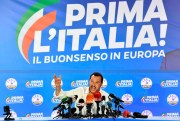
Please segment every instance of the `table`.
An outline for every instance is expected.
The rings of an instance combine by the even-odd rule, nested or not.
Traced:
[[[129,118],[120,117],[116,118],[101,118],[85,119],[52,119],[52,117],[40,117],[36,118],[28,117],[19,117],[15,118],[15,121],[24,121],[28,120],[33,121],[180,121],[180,117],[160,117],[152,116],[154,117],[149,117],[146,119],[145,119],[135,118],[137,119]],[[0,121],[4,121],[4,118],[2,117],[1,116]]]

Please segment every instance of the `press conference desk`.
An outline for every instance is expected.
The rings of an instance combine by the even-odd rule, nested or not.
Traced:
[[[180,117],[150,117],[146,119],[142,119],[138,118],[135,119],[131,118],[122,118],[124,117],[116,118],[101,118],[85,119],[52,119],[52,117],[47,117],[35,118],[23,117],[22,117],[15,118],[15,121],[28,121],[26,120],[33,121],[180,121]],[[0,121],[4,121],[4,117],[3,119],[1,116]]]

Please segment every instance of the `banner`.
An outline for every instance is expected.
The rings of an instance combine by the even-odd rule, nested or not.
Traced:
[[[180,16],[178,13],[180,10],[178,0],[147,0],[134,0],[130,1],[126,0],[102,1],[93,0],[83,1],[78,0],[74,1],[70,0],[30,0],[26,1],[18,0],[6,0],[1,1],[0,10],[1,19],[0,20],[0,86],[1,93],[0,97],[2,100],[0,106],[9,105],[14,109],[15,116],[20,117],[33,116],[35,117],[52,116],[52,109],[59,101],[52,97],[54,89],[53,74],[55,73],[63,76],[63,89],[66,90],[81,86],[88,86],[89,80],[89,75],[93,72],[97,71],[102,73],[105,78],[104,90],[115,94],[119,97],[127,101],[124,105],[127,109],[134,111],[138,110],[143,113],[154,116],[179,116],[179,102],[180,52],[180,34],[179,23]],[[0,110],[2,115],[4,110]]]

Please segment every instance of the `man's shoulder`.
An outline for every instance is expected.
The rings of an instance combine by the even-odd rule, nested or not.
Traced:
[[[103,94],[104,94],[108,95],[109,94],[105,91],[101,89],[100,88],[100,92]]]

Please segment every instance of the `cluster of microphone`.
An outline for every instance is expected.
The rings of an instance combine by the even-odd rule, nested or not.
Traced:
[[[78,97],[79,96],[75,95],[72,97],[65,97],[62,99],[60,104],[53,108],[53,110],[57,110],[58,108],[57,116],[53,118],[91,118],[105,118],[114,117],[114,118],[122,116],[125,118],[130,118],[128,117],[137,118],[147,118],[147,116],[142,115],[138,112],[134,112],[133,115],[130,114],[128,110],[126,110],[122,113],[120,109],[124,109],[124,107],[119,103],[123,102],[125,102],[113,94],[111,93],[109,94],[108,99],[106,99],[107,97],[103,95],[103,97],[99,91],[96,91],[96,92],[92,94],[90,93],[87,95],[85,100],[83,99],[79,99],[77,102]],[[96,105],[96,112],[92,111],[94,106],[95,103]],[[76,108],[71,106],[74,103],[76,103]],[[83,108],[87,109],[86,110],[85,113],[83,113]],[[65,114],[65,110],[67,110],[66,112]],[[114,109],[113,107],[114,105]],[[79,113],[76,113],[77,112]]]

